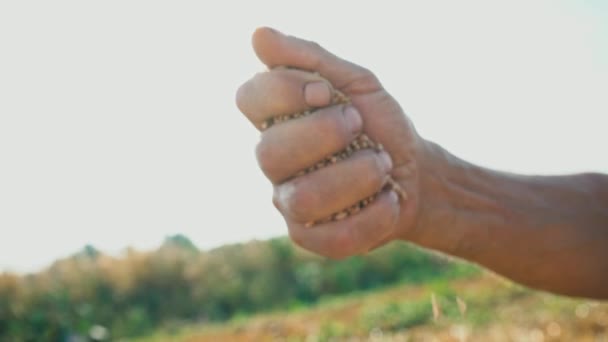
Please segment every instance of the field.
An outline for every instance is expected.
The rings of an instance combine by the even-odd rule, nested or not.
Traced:
[[[515,285],[489,273],[482,273],[457,280],[441,280],[421,285],[396,285],[380,289],[323,299],[316,305],[257,315],[236,317],[224,324],[196,324],[157,333],[137,342],[181,341],[188,342],[223,341],[444,341],[608,341],[608,303],[562,297],[531,290]]]
[[[214,341],[537,341],[608,341],[608,303],[562,297],[521,287],[470,264],[404,243],[393,243],[371,253],[338,261],[322,258],[295,247],[286,237],[224,246],[210,251],[200,251],[185,236],[169,237],[159,249],[151,251],[129,250],[121,256],[110,256],[89,246],[70,257],[57,261],[44,271],[30,275],[0,274],[0,342],[45,341],[195,342]]]

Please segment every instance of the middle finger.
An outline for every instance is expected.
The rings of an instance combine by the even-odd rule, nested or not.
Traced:
[[[346,148],[356,137],[361,131],[363,123],[361,117],[356,108],[350,105],[339,105],[320,109],[310,115],[278,124],[271,127],[262,133],[261,139],[256,148],[256,155],[261,168],[268,178],[275,184],[283,181],[329,156]]]

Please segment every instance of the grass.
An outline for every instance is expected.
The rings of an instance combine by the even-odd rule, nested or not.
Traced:
[[[434,338],[440,341],[544,341],[597,340],[608,339],[608,303],[604,303],[561,297],[520,287],[490,274],[477,272],[456,280],[443,279],[427,284],[403,284],[365,292],[358,292],[344,296],[327,298],[310,307],[296,306],[295,310],[275,312],[249,316],[242,315],[222,324],[209,324],[204,326],[190,325],[173,332],[161,331],[138,342],[176,341],[193,342],[216,341],[325,341],[358,340],[416,341]],[[439,315],[434,317],[431,296],[435,296]]]

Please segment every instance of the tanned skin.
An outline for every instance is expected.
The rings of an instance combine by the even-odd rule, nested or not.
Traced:
[[[527,176],[494,171],[471,164],[452,155],[440,146],[421,137],[416,131],[397,101],[387,92],[371,71],[337,57],[313,42],[285,35],[269,28],[259,28],[253,35],[253,47],[260,60],[269,67],[269,71],[257,74],[241,86],[237,93],[237,106],[258,130],[268,117],[322,107],[315,114],[273,126],[263,132],[256,150],[259,165],[274,187],[273,203],[284,217],[293,241],[304,248],[331,258],[342,258],[363,253],[394,240],[404,240],[474,262],[527,286],[566,295],[603,299],[608,299],[608,176],[593,173],[564,176]],[[390,157],[374,150],[359,152],[349,159],[300,177],[293,177],[297,172],[342,149],[363,129],[370,138],[382,144]],[[305,223],[321,219],[380,190],[389,173],[409,195],[405,201],[391,192],[383,192],[374,202],[359,213],[340,221],[305,228]],[[338,89],[351,98],[351,105],[329,106],[332,89]]]

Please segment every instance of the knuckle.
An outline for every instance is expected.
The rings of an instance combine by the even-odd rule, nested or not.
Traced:
[[[280,199],[284,208],[295,221],[300,222],[307,222],[311,216],[311,210],[318,199],[315,193],[311,191],[308,186],[303,186],[301,182],[294,180],[288,185],[292,189],[286,189],[287,194],[286,194],[284,199]]]
[[[275,208],[280,212],[282,213],[282,209],[279,202],[277,194],[278,194],[276,187],[275,185],[272,198],[272,203]]]
[[[289,75],[282,70],[273,70],[259,73],[258,73],[239,87],[236,92],[236,104],[239,110],[245,114],[250,116],[262,114],[257,112],[264,111],[269,111],[275,115],[282,114],[288,108],[293,101],[294,96],[298,96],[300,94],[294,94],[294,88],[291,84],[293,83]]]
[[[296,222],[301,223],[310,222],[309,218],[311,213],[311,205],[316,201],[316,197],[313,192],[298,184],[298,178],[295,179],[282,184],[274,186],[273,203],[285,217]]]
[[[380,87],[380,82],[378,78],[371,70],[364,68],[362,74],[362,83],[370,86],[371,87]]]
[[[299,82],[283,70],[279,70],[269,72],[263,84],[264,89],[260,91],[266,102],[265,107],[270,114],[277,115],[288,113],[294,111],[294,105],[300,102],[302,97],[302,91]]]
[[[250,90],[250,81],[248,81],[244,83],[237,89],[236,93],[235,100],[237,107],[242,113],[246,114],[247,112],[247,101],[248,93]]]
[[[361,92],[371,92],[381,90],[382,88],[381,82],[378,78],[371,70],[364,67],[358,66],[358,70],[356,78],[350,85],[350,91]]]
[[[308,40],[307,42],[310,47],[315,50],[320,51],[324,50],[322,46],[317,42],[316,41]]]
[[[255,151],[256,158],[262,170],[266,173],[267,170],[271,169],[273,152],[273,147],[262,139],[256,146]]]
[[[279,94],[285,90],[284,86],[288,81],[286,75],[285,70],[271,70],[263,75],[263,79],[260,83],[266,87],[269,90],[274,93],[279,93]]]
[[[361,66],[359,67],[360,71],[361,77],[366,77],[370,79],[377,79],[377,78],[373,72],[369,69],[365,67]]]
[[[314,70],[318,70],[321,66],[323,62],[323,56],[325,56],[326,52],[326,50],[318,43],[314,41],[307,41],[308,47],[309,45],[308,57],[311,62],[311,66]]]

